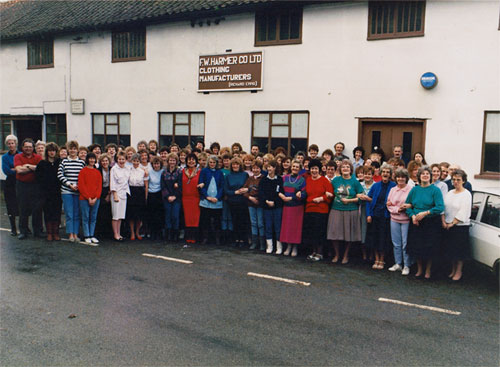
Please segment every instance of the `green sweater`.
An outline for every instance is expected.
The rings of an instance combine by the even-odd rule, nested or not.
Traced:
[[[431,216],[440,215],[444,210],[444,206],[443,197],[440,189],[434,185],[430,185],[426,187],[416,186],[411,189],[406,200],[406,203],[410,203],[413,207],[406,210],[407,215],[411,218],[412,216],[425,211],[429,210]]]
[[[358,201],[346,204],[343,204],[341,200],[342,198],[351,199],[356,198],[356,194],[364,193],[364,190],[359,182],[356,177],[353,176],[349,179],[345,179],[341,176],[337,176],[332,180],[332,184],[335,196],[331,206],[331,208],[336,210],[343,211],[347,211],[358,210],[359,204],[359,199]]]

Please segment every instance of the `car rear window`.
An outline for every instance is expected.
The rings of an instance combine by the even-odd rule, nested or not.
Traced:
[[[485,207],[482,215],[481,222],[487,224],[500,228],[500,197],[495,195],[488,195]]]

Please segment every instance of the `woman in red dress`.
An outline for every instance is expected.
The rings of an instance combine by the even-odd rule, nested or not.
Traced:
[[[186,243],[195,243],[199,226],[200,212],[199,201],[200,203],[199,184],[200,168],[197,166],[198,160],[195,154],[191,152],[186,159],[187,167],[183,169],[182,178],[182,201],[185,223],[185,239]]]

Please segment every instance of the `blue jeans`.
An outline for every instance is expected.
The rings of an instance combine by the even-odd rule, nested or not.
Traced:
[[[79,210],[79,195],[67,194],[62,194],[63,206],[65,214],[66,220],[66,234],[78,234],[79,230],[80,215]]]
[[[392,241],[395,261],[396,264],[403,265],[409,267],[412,265],[411,259],[409,255],[406,250],[407,245],[408,231],[409,227],[409,223],[398,223],[391,220],[390,222],[391,234]]]
[[[249,213],[251,225],[251,234],[255,236],[259,236],[263,237],[264,235],[264,225],[263,212],[263,208],[249,206],[248,209],[249,209]]]
[[[279,242],[281,226],[282,212],[282,208],[275,208],[273,209],[267,209],[263,210],[264,214],[265,231],[265,235],[268,240],[273,238],[273,228],[276,238]]]
[[[181,202],[179,199],[169,203],[166,199],[163,203],[165,212],[165,228],[170,229],[179,230],[179,220],[180,214]]]
[[[94,237],[97,217],[99,207],[100,203],[100,199],[99,198],[93,206],[89,206],[88,200],[80,200],[79,204],[80,208],[82,223],[83,233],[85,238]]]
[[[221,229],[224,230],[228,230],[232,231],[233,229],[232,219],[230,210],[229,206],[226,201],[223,201],[222,221],[221,225]]]

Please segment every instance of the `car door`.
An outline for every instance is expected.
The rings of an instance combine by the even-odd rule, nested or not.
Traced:
[[[493,268],[496,262],[500,257],[500,197],[497,195],[478,192],[474,192],[473,199],[473,206],[471,219],[472,225],[470,233],[471,235],[471,256],[477,261]]]

